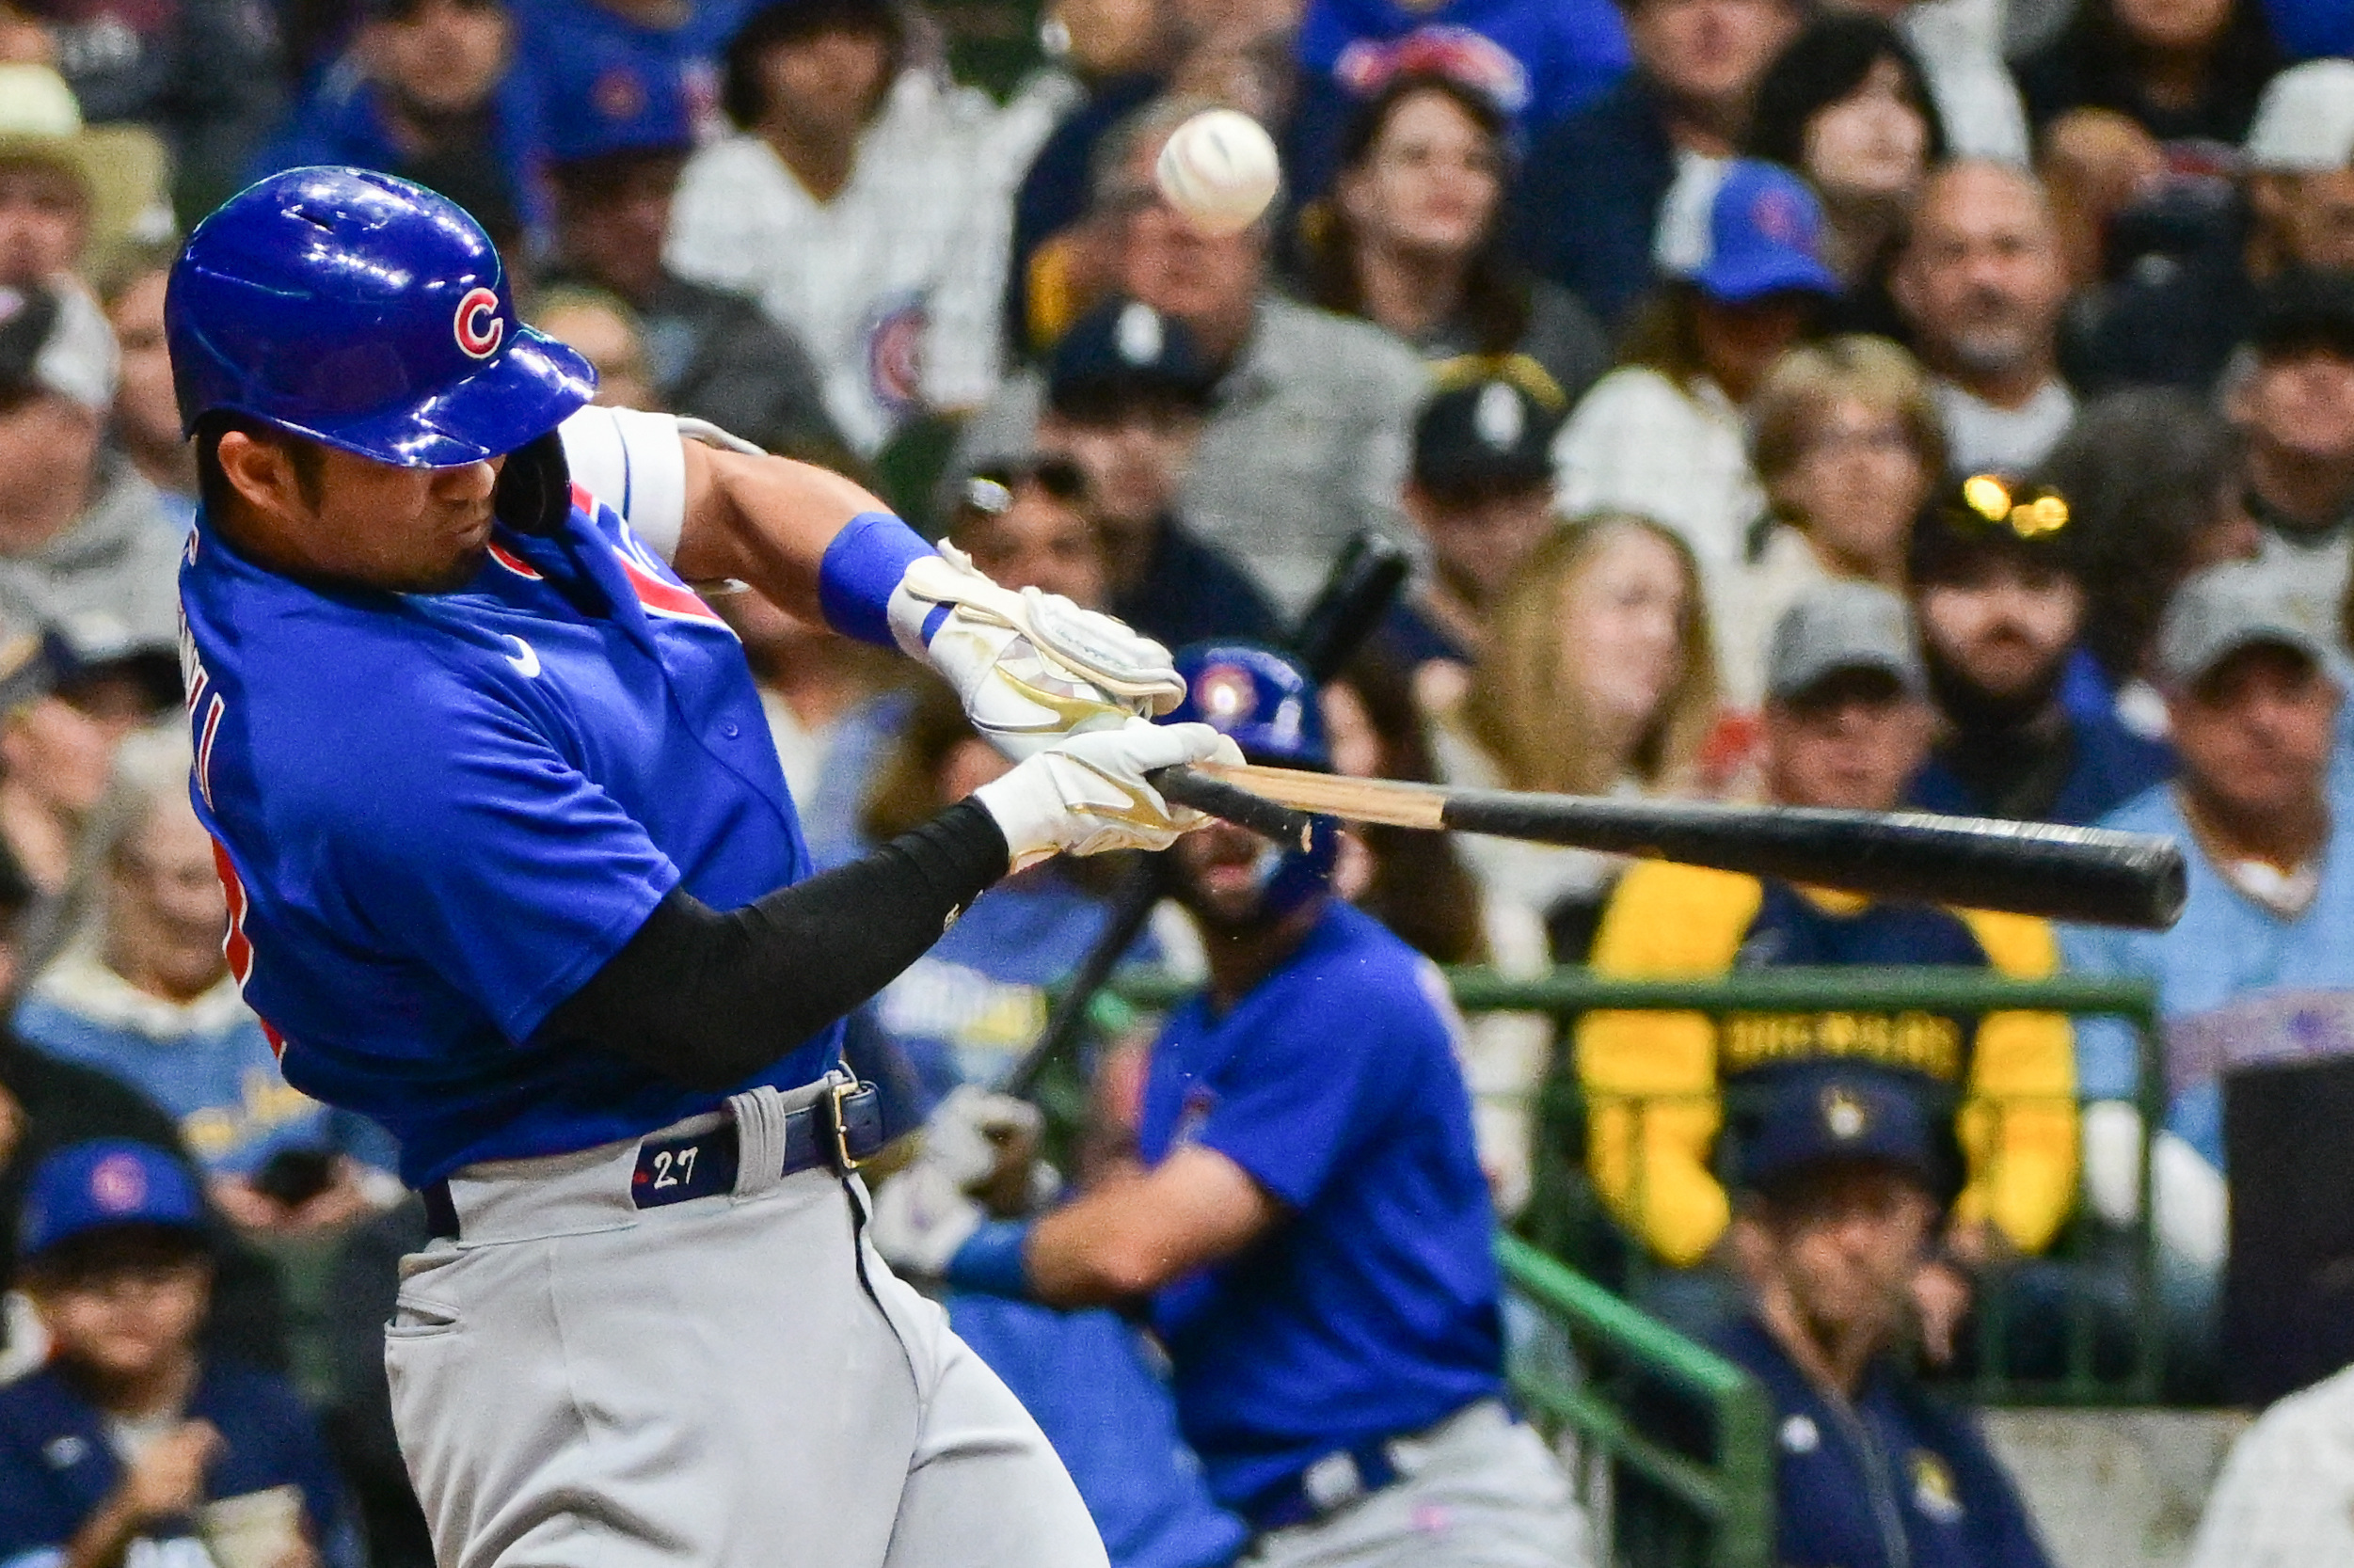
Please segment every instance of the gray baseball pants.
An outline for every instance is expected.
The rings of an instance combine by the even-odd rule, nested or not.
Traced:
[[[1483,1401],[1424,1433],[1391,1445],[1400,1479],[1324,1518],[1260,1535],[1238,1568],[1585,1568],[1595,1560],[1584,1517],[1562,1468],[1535,1430],[1512,1420],[1499,1402]]]
[[[897,1278],[858,1232],[864,1187],[819,1169],[782,1179],[743,1171],[733,1193],[641,1212],[629,1196],[639,1143],[632,1140],[562,1157],[471,1165],[449,1182],[462,1240],[440,1240],[404,1260],[397,1315],[386,1333],[395,1424],[443,1568],[1105,1568],[1107,1557],[1074,1484],[1033,1420],[994,1374],[949,1331],[944,1312]]]

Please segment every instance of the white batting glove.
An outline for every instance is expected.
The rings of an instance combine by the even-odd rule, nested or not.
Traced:
[[[975,568],[964,553],[943,541],[936,555],[914,562],[890,599],[887,619],[902,650],[930,665],[955,689],[975,729],[1010,758],[1026,759],[1066,734],[1107,728],[1172,709],[1185,696],[1168,649],[1115,619],[1032,587],[1017,592],[1000,586]]]
[[[1026,1101],[967,1085],[958,1086],[943,1099],[925,1123],[922,1160],[936,1166],[962,1190],[988,1181],[996,1172],[1002,1148],[1010,1138],[1022,1138],[1034,1147],[1044,1127],[1042,1112]]]
[[[972,794],[998,824],[1008,842],[1012,870],[1018,871],[1063,851],[1085,856],[1122,848],[1161,849],[1205,818],[1198,812],[1168,803],[1144,776],[1162,767],[1210,760],[1240,764],[1242,755],[1233,740],[1203,723],[1155,725],[1131,717],[1122,727],[1065,736]]]
[[[996,1180],[1010,1144],[1034,1150],[1044,1125],[1042,1113],[1026,1101],[964,1085],[946,1095],[926,1122],[920,1154],[909,1167],[883,1183],[876,1197],[870,1235],[887,1261],[904,1272],[936,1277],[988,1215],[977,1194]],[[1025,1180],[1033,1205],[1048,1201],[1060,1185],[1054,1169],[1037,1161]]]
[[[884,1181],[875,1196],[867,1235],[886,1261],[903,1274],[936,1278],[945,1274],[950,1260],[988,1218],[983,1206],[937,1164],[919,1157],[915,1164]]]

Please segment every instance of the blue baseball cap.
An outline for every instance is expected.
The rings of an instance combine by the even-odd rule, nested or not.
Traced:
[[[1833,297],[1842,292],[1839,280],[1821,257],[1824,217],[1819,198],[1798,175],[1774,164],[1754,159],[1694,160],[1680,172],[1662,207],[1655,245],[1655,261],[1666,276],[1692,283],[1713,301],[1733,306],[1778,293],[1800,293]]]
[[[1778,1076],[1748,1118],[1738,1162],[1738,1180],[1746,1190],[1768,1191],[1811,1170],[1833,1164],[1871,1164],[1892,1167],[1913,1178],[1944,1203],[1958,1192],[1959,1154],[1949,1116],[1936,1114],[1928,1085],[1914,1088],[1880,1072],[1848,1067],[1809,1065]]]
[[[193,1177],[176,1158],[158,1148],[127,1140],[95,1140],[67,1147],[45,1159],[33,1174],[19,1232],[19,1255],[27,1260],[78,1237],[115,1227],[144,1226],[203,1232],[207,1211]]]
[[[543,135],[548,157],[561,174],[566,166],[592,164],[617,157],[691,153],[695,144],[690,99],[683,74],[674,64],[651,57],[608,61],[584,92],[550,95],[543,109]]]

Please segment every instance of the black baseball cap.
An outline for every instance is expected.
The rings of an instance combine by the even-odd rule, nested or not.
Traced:
[[[1746,1116],[1736,1118],[1742,1131],[1736,1179],[1744,1189],[1770,1195],[1826,1167],[1844,1164],[1874,1164],[1888,1167],[1917,1182],[1941,1203],[1949,1202],[1960,1188],[1961,1158],[1949,1114],[1939,1114],[1932,1085],[1903,1084],[1891,1072],[1834,1063],[1799,1065],[1777,1073]]]
[[[2032,485],[1996,474],[1981,473],[1952,483],[1933,497],[1916,522],[1910,544],[1909,577],[1917,584],[1954,581],[1989,556],[2003,557],[2077,576],[2080,570],[2076,547],[2080,537],[2067,497],[2048,485]]]
[[[1046,361],[1047,400],[1055,412],[1082,420],[1149,400],[1205,409],[1218,375],[1185,323],[1135,300],[1109,301],[1081,317],[1055,344]]]
[[[1559,399],[1547,400],[1519,378],[1503,373],[1490,373],[1439,389],[1424,404],[1414,426],[1410,474],[1415,484],[1439,501],[1466,504],[1501,495],[1551,486],[1554,478],[1551,449],[1567,413]]]
[[[2354,274],[2296,270],[2281,277],[2262,290],[2251,342],[2259,356],[2293,354],[2318,349],[2354,360]]]

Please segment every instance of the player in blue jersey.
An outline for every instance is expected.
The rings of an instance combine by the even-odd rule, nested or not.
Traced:
[[[1202,927],[1211,974],[1207,991],[1177,1009],[1153,1051],[1139,1129],[1140,1167],[1034,1221],[987,1221],[978,1203],[914,1170],[886,1188],[875,1230],[887,1254],[958,1287],[1074,1306],[1149,1298],[1152,1322],[1169,1351],[1181,1425],[1204,1464],[1213,1494],[1254,1529],[1249,1565],[1394,1564],[1535,1568],[1587,1561],[1582,1520],[1552,1455],[1504,1406],[1494,1215],[1473,1145],[1469,1098],[1455,1052],[1459,1022],[1437,970],[1385,928],[1328,892],[1336,842],[1325,821],[1312,848],[1280,851],[1220,823],[1185,836],[1172,851],[1176,894]],[[1249,645],[1206,645],[1179,657],[1189,693],[1176,717],[1204,721],[1233,737],[1252,762],[1328,767],[1312,687],[1287,658]]]
[[[311,167],[265,180],[199,225],[171,276],[166,320],[183,416],[199,449],[203,503],[181,575],[197,798],[230,898],[229,958],[294,1086],[390,1129],[437,1238],[407,1261],[388,1350],[397,1426],[445,1568],[1104,1563],[1079,1497],[1021,1406],[861,1239],[865,1194],[849,1171],[878,1139],[873,1093],[837,1072],[840,1018],[917,957],[987,884],[1057,851],[1167,846],[1188,824],[1144,780],[1152,768],[1233,752],[1211,728],[1145,722],[1183,691],[1159,645],[1046,595],[1010,593],[923,542],[854,483],[657,417],[589,408],[586,364],[517,321],[495,251],[454,205],[389,176]],[[740,578],[799,613],[925,658],[960,692],[978,730],[1026,759],[1002,778],[864,860],[814,878],[740,646],[688,580]]]

